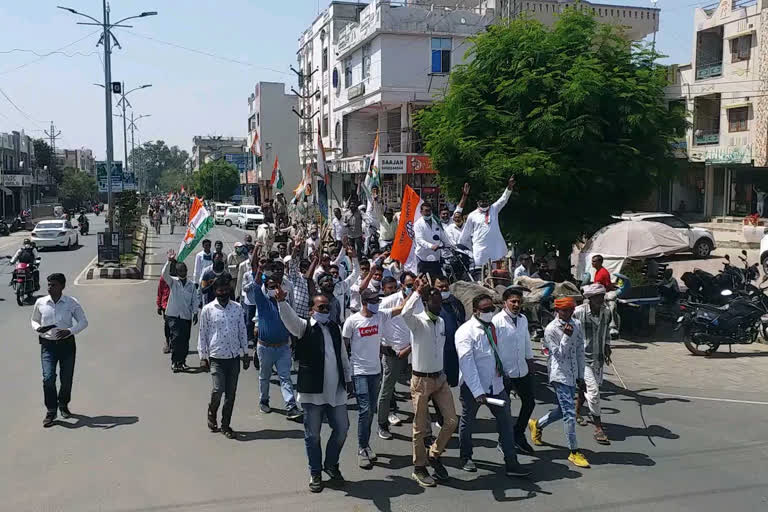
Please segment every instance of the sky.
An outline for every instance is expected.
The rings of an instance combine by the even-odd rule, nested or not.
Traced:
[[[275,81],[295,85],[296,81],[288,66],[295,65],[299,37],[326,4],[315,0],[287,0],[276,2],[258,0],[112,0],[112,22],[145,11],[158,11],[158,16],[129,21],[133,28],[114,29],[122,49],[114,48],[112,59],[112,81],[124,81],[127,90],[147,83],[153,86],[128,95],[136,115],[151,115],[137,122],[136,143],[160,139],[191,152],[193,135],[247,136],[248,97],[258,81]],[[87,20],[56,8],[60,4],[101,19],[101,0],[35,0],[28,2],[1,2],[0,11],[4,29],[0,31],[0,132],[24,129],[31,137],[44,137],[52,120],[61,134],[56,144],[58,148],[91,148],[99,160],[105,156],[105,110],[103,89],[92,84],[104,82],[103,47],[96,47],[99,38],[98,27],[75,24]],[[690,63],[694,6],[712,3],[692,0],[658,0],[661,17],[656,49],[668,56],[665,62]],[[123,160],[122,118],[113,116],[115,159]],[[651,6],[650,0],[616,0],[613,5]]]

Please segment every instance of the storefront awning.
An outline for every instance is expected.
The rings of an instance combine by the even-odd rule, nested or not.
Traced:
[[[735,39],[744,36],[750,35],[756,33],[755,29],[749,29],[751,30],[744,31],[734,34],[726,36],[726,39],[730,40],[731,39]]]
[[[0,191],[4,192],[4,194],[8,196],[12,195],[12,191],[8,188],[4,186],[0,185]]]
[[[751,102],[742,102],[744,103],[739,103],[724,105],[724,109],[728,110],[729,109],[746,107],[750,107],[751,106]]]

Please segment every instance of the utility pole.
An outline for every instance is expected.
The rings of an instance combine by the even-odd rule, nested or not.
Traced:
[[[299,140],[302,141],[302,149],[300,157],[302,162],[301,172],[303,176],[306,171],[307,167],[311,164],[314,140],[314,136],[312,121],[315,116],[319,114],[319,110],[309,114],[312,110],[312,105],[311,100],[313,95],[319,93],[319,89],[315,92],[311,92],[311,78],[318,69],[314,69],[305,73],[304,70],[308,64],[308,60],[305,56],[300,64],[300,70],[298,71],[291,66],[290,69],[297,75],[299,87],[303,93],[298,92],[292,87],[291,92],[301,99],[301,109],[299,113],[293,107],[292,111],[301,119],[299,130]],[[312,188],[313,198],[317,198],[315,183],[311,183]]]
[[[133,110],[131,113],[131,119],[129,127],[131,131],[131,170],[133,171],[134,175],[138,176],[138,182],[139,192],[143,191],[142,185],[143,177],[143,166],[141,170],[141,173],[137,174],[135,158],[135,144],[134,131],[138,129],[135,123],[141,119],[146,117],[150,117],[152,114],[141,115],[135,118]]]
[[[135,16],[126,17],[114,23],[110,23],[110,8],[106,0],[102,0],[103,14],[103,20],[101,21],[89,15],[81,13],[71,8],[59,6],[59,8],[74,14],[87,18],[93,22],[78,22],[78,24],[102,27],[102,33],[99,43],[104,45],[104,83],[106,130],[106,154],[108,205],[108,221],[109,231],[112,232],[114,227],[114,209],[112,189],[113,145],[112,104],[111,92],[122,93],[121,83],[117,82],[113,84],[111,76],[111,52],[113,40],[117,47],[122,48],[112,32],[112,28],[134,28],[129,25],[121,24],[127,20],[157,15],[157,11],[147,11]]]
[[[49,145],[51,149],[51,159],[49,163],[50,167],[49,174],[53,172],[56,162],[56,139],[60,137],[61,131],[56,131],[56,129],[53,121],[51,120],[50,131],[43,131],[49,138]],[[39,202],[39,188],[37,172],[37,167],[35,170],[35,202]]]

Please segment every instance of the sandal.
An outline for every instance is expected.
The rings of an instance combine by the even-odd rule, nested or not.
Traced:
[[[594,438],[597,443],[603,445],[609,445],[611,444],[606,435],[601,429],[600,431],[596,431],[594,434]]]
[[[580,415],[577,415],[576,418],[576,423],[581,426],[587,426],[588,422],[586,418]]]

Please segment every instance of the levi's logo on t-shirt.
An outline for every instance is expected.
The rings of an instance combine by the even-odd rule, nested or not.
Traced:
[[[378,334],[378,325],[371,325],[373,326],[361,327],[358,329],[360,337],[363,337],[374,336]]]

